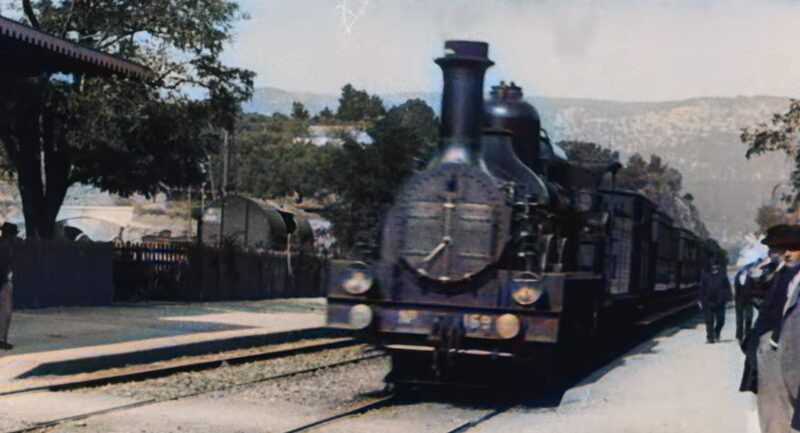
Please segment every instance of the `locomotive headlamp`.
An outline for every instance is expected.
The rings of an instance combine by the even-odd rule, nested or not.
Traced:
[[[372,323],[374,315],[372,309],[368,306],[363,304],[359,304],[351,308],[348,314],[348,320],[351,327],[357,329],[363,329],[368,327]]]
[[[516,278],[512,281],[511,294],[514,301],[523,306],[528,306],[537,302],[541,297],[543,292],[541,288],[542,279],[529,272],[521,274],[519,278]]]
[[[374,282],[374,279],[367,265],[363,263],[355,263],[344,270],[338,277],[340,286],[344,291],[352,295],[361,295],[367,292],[372,286]]]
[[[500,337],[504,339],[510,339],[516,337],[519,333],[521,329],[520,320],[514,314],[504,314],[498,318],[495,323],[495,330]]]

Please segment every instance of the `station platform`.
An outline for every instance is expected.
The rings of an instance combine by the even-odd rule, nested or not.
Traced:
[[[720,343],[705,344],[705,327],[700,314],[677,326],[669,327],[591,375],[567,391],[557,408],[538,409],[524,408],[490,421],[475,429],[476,433],[518,431],[534,433],[670,433],[689,432],[712,433],[760,433],[754,394],[738,392],[743,366],[744,357],[734,337],[735,318],[733,309],[729,307]]]
[[[9,340],[14,346],[13,350],[0,352],[0,388],[16,380],[36,376],[76,374],[104,369],[257,346],[330,336],[333,331],[324,328],[325,299],[321,298],[304,298],[255,301],[179,304],[167,303],[122,304],[106,307],[53,308],[14,311]]]

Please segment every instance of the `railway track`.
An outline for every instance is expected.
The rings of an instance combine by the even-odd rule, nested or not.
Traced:
[[[292,429],[283,433],[303,433],[312,431],[321,427],[359,415],[366,414],[369,412],[389,407],[400,400],[395,394],[389,396],[375,399],[356,407],[352,407],[336,413]],[[512,409],[521,406],[517,403],[502,405],[486,412],[443,433],[462,433],[470,430],[487,421]]]
[[[161,377],[184,371],[195,371],[213,368],[226,364],[234,364],[283,357],[356,345],[359,343],[349,339],[337,339],[319,343],[304,344],[285,349],[272,349],[235,356],[225,356],[212,360],[205,359],[201,362],[182,365],[173,365],[140,371],[129,371],[122,374],[97,377],[79,381],[75,380],[62,383],[16,391],[8,394],[38,391],[60,391],[94,387],[109,384]],[[171,401],[186,399],[197,396],[312,373],[321,370],[338,367],[387,356],[385,353],[372,353],[368,352],[364,355],[314,366],[247,380],[222,384],[209,389],[181,393],[176,395],[144,399],[126,404],[32,424],[8,433],[34,432],[45,430],[68,423],[87,419],[111,413],[124,411]],[[382,411],[400,403],[425,403],[419,396],[399,393],[377,397],[320,418],[314,421],[293,428],[284,433],[296,433],[323,430],[328,426],[341,427],[338,423],[358,416],[371,417],[378,417],[388,412]],[[509,397],[513,403],[495,405],[491,407],[481,406],[477,413],[470,413],[466,415],[472,418],[456,426],[441,426],[444,433],[458,433],[467,432],[515,408],[526,407],[518,397]],[[631,347],[626,346],[606,354],[613,359]],[[402,409],[409,412],[403,416],[414,418],[413,412],[417,407],[413,404]],[[648,340],[650,332],[632,340]],[[541,407],[533,411],[552,409]],[[424,407],[420,405],[420,410],[426,412]],[[606,364],[601,361],[596,367]],[[572,385],[565,383],[567,387]]]
[[[298,433],[310,431],[314,429],[334,422],[382,408],[388,407],[397,401],[397,397],[394,395],[384,397],[376,398],[368,402],[325,417],[317,420],[292,429],[283,433]]]
[[[211,393],[249,386],[311,373],[326,369],[344,366],[387,356],[382,353],[372,353],[367,355],[336,362],[240,382],[236,382],[200,391],[189,392],[162,398],[152,398],[94,411],[89,411],[75,415],[36,423],[20,429],[10,431],[5,433],[26,433],[39,431],[52,428],[66,423],[83,420],[98,416],[172,401],[181,400]],[[30,392],[46,390],[73,390],[81,388],[89,388],[111,383],[117,383],[131,380],[130,377],[146,378],[153,378],[143,373],[139,375],[127,374],[102,379],[95,379],[58,385],[46,386],[36,390],[30,389],[23,392]],[[266,358],[253,359],[258,353],[240,357],[242,362],[249,362],[253,360],[262,360]],[[292,350],[274,351],[270,353],[281,352],[287,357],[286,353],[297,354],[309,352],[299,352]],[[332,348],[329,344],[324,345],[316,345],[317,348],[325,346],[324,350]],[[167,375],[160,369],[158,377]],[[197,371],[192,369],[183,371]],[[246,357],[249,361],[243,361]],[[154,374],[154,371],[147,374]]]
[[[483,423],[512,409],[521,406],[518,404],[509,404],[495,409],[488,412],[479,417],[464,423],[445,433],[462,433],[472,429]]]
[[[526,408],[526,413],[535,413],[552,411],[559,403],[564,392],[596,372],[601,371],[613,364],[614,360],[641,344],[645,344],[653,337],[667,329],[671,329],[679,326],[690,317],[685,305],[670,315],[666,315],[646,324],[642,324],[642,332],[630,336],[603,356],[599,357],[592,362],[590,367],[578,368],[555,389],[551,389],[539,394],[526,397],[513,397],[511,401],[486,410],[482,414],[441,433],[462,433],[470,431],[482,424],[515,409]],[[369,416],[377,414],[379,410],[386,409],[399,402],[416,402],[412,399],[406,398],[402,400],[396,395],[386,397],[369,401],[359,406],[346,409],[284,432],[282,433],[301,433],[312,432],[327,426],[358,416]],[[533,407],[526,406],[526,402],[536,402]],[[413,418],[413,415],[406,414],[404,416]]]
[[[39,391],[62,391],[101,386],[118,383],[130,382],[169,376],[177,373],[199,371],[218,368],[224,365],[237,365],[247,363],[341,348],[363,344],[351,338],[339,338],[322,342],[312,342],[279,349],[274,348],[243,354],[221,354],[217,356],[195,357],[191,359],[169,362],[159,365],[144,365],[125,368],[123,371],[112,371],[81,375],[52,380],[47,383],[2,390],[0,388],[0,397],[9,395]]]

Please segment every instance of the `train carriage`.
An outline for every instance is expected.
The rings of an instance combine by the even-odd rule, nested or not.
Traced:
[[[676,289],[678,285],[677,254],[675,246],[675,232],[672,218],[661,212],[657,212],[654,216],[651,240],[655,243],[655,251],[654,279],[653,290],[659,292],[667,291]]]

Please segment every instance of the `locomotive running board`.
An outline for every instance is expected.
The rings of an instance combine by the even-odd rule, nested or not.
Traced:
[[[665,311],[659,312],[635,322],[635,325],[640,326],[648,326],[652,324],[674,315],[697,305],[697,301],[691,301],[673,308],[669,309]]]
[[[449,352],[458,355],[467,355],[493,357],[506,357],[510,358],[514,356],[512,353],[500,352],[472,349],[450,349]],[[427,352],[433,352],[435,349],[429,346],[390,344],[383,346],[389,351]]]

